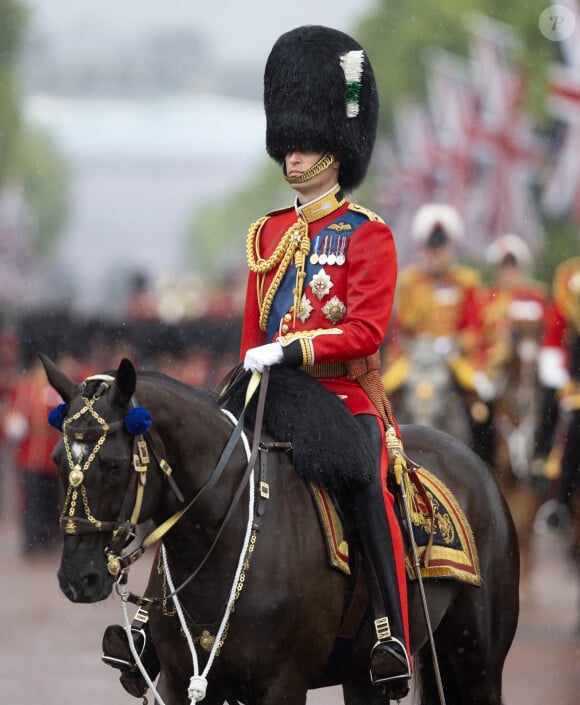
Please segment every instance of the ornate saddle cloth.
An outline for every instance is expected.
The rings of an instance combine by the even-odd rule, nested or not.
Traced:
[[[420,468],[410,473],[407,489],[409,508],[423,579],[449,577],[477,586],[482,583],[477,552],[472,530],[466,517],[453,494],[445,484],[426,469]],[[348,544],[345,539],[339,514],[327,493],[321,486],[311,484],[311,493],[318,512],[326,541],[330,566],[350,576]],[[406,559],[407,574],[409,579],[416,579],[415,569],[410,551]]]

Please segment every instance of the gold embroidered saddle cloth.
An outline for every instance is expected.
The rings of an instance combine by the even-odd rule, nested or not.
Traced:
[[[424,467],[407,474],[407,496],[422,578],[449,577],[477,586],[481,584],[479,562],[472,530],[464,513],[452,493],[446,485]],[[311,484],[310,488],[326,540],[330,566],[350,576],[348,544],[344,536],[342,523],[335,507],[325,490],[318,485]],[[408,579],[416,579],[415,567],[410,551],[405,559]]]

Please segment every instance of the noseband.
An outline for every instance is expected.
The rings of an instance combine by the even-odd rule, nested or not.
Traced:
[[[60,525],[63,535],[82,535],[92,533],[112,533],[112,539],[106,550],[108,568],[110,575],[117,576],[121,569],[120,554],[135,536],[141,510],[151,455],[155,458],[157,465],[169,481],[179,500],[183,503],[183,497],[172,477],[172,470],[166,460],[160,458],[150,439],[148,444],[143,433],[133,434],[131,459],[132,472],[117,521],[101,520],[93,515],[83,480],[109,435],[126,428],[126,418],[108,423],[94,408],[94,404],[110,387],[115,378],[108,375],[97,375],[87,378],[82,384],[86,387],[88,381],[101,380],[101,383],[91,397],[81,396],[84,406],[77,412],[64,420],[62,428],[64,446],[69,470],[68,483]],[[82,454],[76,461],[72,450],[74,443],[94,445],[85,460]],[[81,429],[74,426],[75,422],[85,415],[92,417],[99,425]],[[85,517],[76,515],[81,506]],[[134,397],[131,401],[132,408],[137,408]]]

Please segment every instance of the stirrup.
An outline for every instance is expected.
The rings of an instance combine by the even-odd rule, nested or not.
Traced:
[[[390,637],[377,641],[372,648],[370,658],[370,675],[372,684],[385,686],[390,699],[397,700],[405,696],[409,690],[409,681],[411,674],[410,661],[405,647],[401,641],[395,637]]]

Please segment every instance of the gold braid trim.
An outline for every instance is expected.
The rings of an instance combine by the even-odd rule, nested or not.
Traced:
[[[567,322],[571,323],[579,333],[580,331],[580,258],[574,258],[557,267],[556,274],[554,280],[554,292],[553,296],[556,303]]]
[[[273,300],[281,281],[294,257],[297,270],[296,284],[293,290],[294,308],[294,316],[299,309],[305,276],[305,264],[310,248],[307,223],[301,219],[292,224],[281,239],[272,255],[267,259],[263,259],[259,253],[259,241],[262,229],[269,216],[264,216],[250,226],[246,243],[246,250],[248,265],[251,271],[257,275],[258,287],[258,303],[260,311],[259,325],[262,331],[267,331],[267,323]],[[265,295],[263,289],[265,274],[273,270],[277,265],[278,269]]]
[[[293,324],[295,327],[297,313],[300,307],[304,283],[306,276],[305,268],[306,262],[310,249],[310,241],[308,235],[308,227],[305,221],[298,221],[304,225],[304,231],[301,236],[299,246],[294,255],[294,259],[296,267],[296,279],[295,286],[293,290]]]

